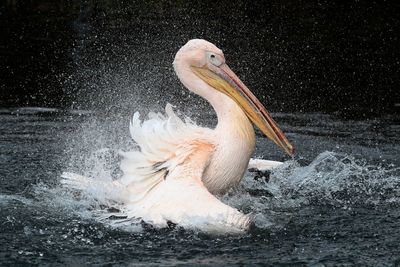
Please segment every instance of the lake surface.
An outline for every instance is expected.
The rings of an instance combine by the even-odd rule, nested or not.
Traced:
[[[222,197],[223,201],[253,215],[254,225],[248,233],[240,236],[215,236],[174,227],[158,230],[139,222],[119,226],[97,214],[104,208],[90,195],[78,195],[62,187],[59,182],[62,171],[71,171],[94,177],[119,176],[117,150],[130,150],[134,146],[128,134],[128,119],[133,112],[107,114],[82,110],[61,110],[35,107],[31,108],[0,108],[0,265],[127,265],[233,265],[260,264],[272,266],[400,266],[399,242],[400,198],[400,126],[398,117],[390,116],[366,120],[344,120],[332,115],[317,113],[278,113],[272,114],[297,149],[297,156],[294,160],[286,158],[273,144],[258,133],[256,157],[275,160],[285,160],[285,164],[271,173],[248,172],[239,188]],[[193,116],[200,125],[213,125],[214,118],[211,111],[203,116]]]

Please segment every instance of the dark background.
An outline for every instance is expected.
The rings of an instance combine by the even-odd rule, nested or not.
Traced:
[[[205,38],[224,50],[229,65],[271,111],[296,112],[318,111],[352,117],[367,117],[388,114],[399,114],[400,104],[400,2],[393,3],[384,1],[346,1],[341,2],[323,1],[153,1],[83,1],[7,0],[0,2],[0,106],[43,106],[48,107],[100,109],[105,107],[123,105],[136,99],[159,105],[160,99],[192,101],[173,73],[171,64],[176,51],[190,38]]]

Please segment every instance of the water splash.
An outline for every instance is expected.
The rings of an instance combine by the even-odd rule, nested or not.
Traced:
[[[238,194],[230,194],[224,198],[231,204],[238,205],[252,212],[259,212],[266,208],[284,210],[297,208],[307,205],[332,205],[345,208],[354,206],[377,205],[388,203],[400,203],[400,168],[392,166],[384,167],[377,165],[372,165],[363,160],[358,160],[348,155],[327,151],[320,154],[307,166],[302,166],[296,161],[288,161],[276,169],[266,178],[255,180],[254,175],[248,174],[238,189]]]
[[[269,186],[278,189],[276,197],[284,200],[293,199],[299,199],[299,203],[303,204],[326,205],[333,205],[342,207],[367,204],[378,205],[382,203],[393,202],[399,203],[400,199],[400,169],[393,166],[386,167],[368,164],[365,160],[356,159],[355,157],[344,154],[326,151],[318,155],[309,165],[302,167],[296,162],[288,162],[282,167],[273,172],[270,178]]]
[[[245,177],[239,188],[223,197],[223,201],[242,210],[252,214],[256,226],[260,228],[282,229],[298,210],[307,206],[333,206],[345,209],[351,209],[357,207],[371,206],[375,207],[386,204],[393,205],[400,205],[400,169],[393,166],[385,167],[369,164],[363,160],[358,160],[348,155],[327,151],[320,154],[307,166],[302,166],[296,161],[288,161],[268,175],[255,179],[253,174],[248,173]]]
[[[30,205],[32,202],[32,200],[19,195],[14,195],[0,194],[0,207],[9,205],[9,204],[13,202],[17,202],[26,205]]]
[[[357,159],[349,155],[326,151],[318,155],[310,164],[302,167],[298,161],[288,161],[270,173],[257,178],[253,173],[247,173],[240,186],[222,197],[222,201],[252,215],[255,226],[264,229],[280,229],[285,226],[298,210],[306,206],[322,206],[326,205],[349,209],[360,206],[378,206],[382,204],[398,205],[400,201],[400,169],[393,166],[385,167],[369,164],[365,161]],[[63,188],[45,189],[60,201],[52,201],[52,204],[65,205],[77,210],[84,215],[113,227],[122,228],[129,231],[137,231],[142,229],[138,220],[124,217],[124,207],[108,190],[107,186],[113,179],[109,166],[111,161],[115,159],[111,150],[104,149],[94,152],[91,159],[93,169],[90,173],[96,178],[81,191],[77,200],[77,195]]]

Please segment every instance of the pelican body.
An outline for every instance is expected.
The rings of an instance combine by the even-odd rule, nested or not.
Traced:
[[[271,140],[289,154],[293,155],[293,148],[282,132],[259,101],[226,64],[223,52],[214,45],[204,40],[194,39],[185,44],[177,53],[173,64],[176,74],[185,87],[208,101],[217,113],[218,122],[215,129],[203,128],[189,121],[184,122],[174,113],[169,103],[166,108],[166,114],[149,113],[149,119],[143,122],[139,118],[139,113],[134,114],[130,127],[131,136],[141,149],[122,153],[121,169],[124,173],[123,177],[109,185],[119,190],[119,200],[126,207],[125,211],[129,216],[139,218],[160,227],[165,226],[168,220],[187,228],[199,228],[206,231],[231,232],[246,230],[250,222],[249,216],[221,202],[215,195],[222,194],[239,183],[248,167],[250,158],[255,148],[254,124]],[[81,186],[74,186],[66,174],[64,182],[76,188]],[[276,164],[269,162],[271,166]]]

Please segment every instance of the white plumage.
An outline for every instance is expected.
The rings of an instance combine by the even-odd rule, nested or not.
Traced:
[[[140,149],[122,153],[121,169],[124,173],[123,177],[109,184],[82,176],[64,172],[62,183],[70,188],[81,190],[92,187],[106,189],[110,200],[118,202],[124,206],[124,212],[130,218],[138,218],[160,227],[166,227],[168,220],[188,228],[198,228],[209,231],[235,232],[245,230],[250,222],[250,218],[237,210],[223,203],[209,192],[203,184],[202,177],[204,170],[207,166],[215,147],[211,140],[207,140],[206,136],[212,136],[210,129],[200,127],[189,121],[184,122],[173,112],[171,104],[166,104],[166,115],[150,113],[149,119],[142,123],[139,117],[139,113],[134,114],[130,127],[131,136]]]
[[[84,191],[87,187],[99,186],[108,194],[108,198],[119,203],[129,218],[139,218],[160,227],[166,226],[168,221],[190,228],[197,228],[207,231],[230,232],[240,232],[247,229],[250,223],[250,217],[221,202],[214,194],[221,194],[238,184],[244,175],[255,147],[255,136],[251,121],[255,123],[272,140],[288,152],[292,153],[293,149],[278,127],[258,100],[227,66],[222,51],[209,42],[202,40],[191,40],[177,52],[174,62],[174,68],[181,82],[192,91],[208,100],[216,111],[218,119],[218,123],[215,129],[211,129],[200,127],[190,121],[183,121],[174,113],[171,104],[166,105],[166,114],[150,113],[149,119],[143,122],[139,118],[139,113],[135,113],[129,127],[132,138],[138,146],[136,150],[120,153],[123,157],[120,165],[123,175],[120,179],[108,183],[69,173],[62,174],[62,183],[70,188]],[[275,167],[281,163],[272,161],[252,160],[250,166],[265,169]]]
[[[129,129],[133,139],[141,150],[120,153],[124,158],[121,163],[121,169],[124,173],[121,182],[129,192],[129,198],[131,202],[139,201],[152,188],[173,173],[177,166],[184,164],[186,159],[190,156],[196,156],[196,144],[200,142],[210,143],[203,138],[207,136],[207,129],[199,127],[189,122],[184,123],[173,111],[171,105],[167,103],[166,110],[166,115],[151,113],[149,115],[149,119],[142,123],[139,118],[139,112],[135,113]]]
[[[230,228],[244,229],[248,226],[249,218],[238,211],[222,203],[205,188],[202,181],[203,173],[215,148],[215,144],[206,137],[213,136],[210,129],[200,127],[188,121],[184,122],[173,112],[172,107],[169,103],[166,107],[166,116],[159,114],[150,114],[150,119],[141,123],[138,112],[134,116],[130,128],[131,136],[140,147],[140,151],[134,151],[122,153],[124,158],[120,164],[124,174],[120,182],[126,187],[127,205],[130,216],[137,216],[160,226],[166,226],[167,221],[177,222],[184,226],[192,226],[194,220],[207,218],[207,225],[211,222]]]

